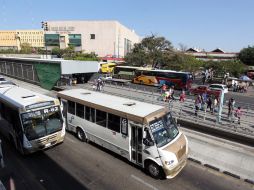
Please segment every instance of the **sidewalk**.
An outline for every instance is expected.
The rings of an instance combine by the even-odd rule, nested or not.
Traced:
[[[253,184],[254,182],[254,148],[229,141],[219,138],[208,135],[183,128],[181,129],[187,137],[189,141],[189,145],[190,149],[189,158],[195,162],[203,165],[209,168],[237,178],[239,178]]]

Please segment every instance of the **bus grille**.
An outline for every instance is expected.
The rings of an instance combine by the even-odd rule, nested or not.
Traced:
[[[37,143],[41,144],[45,144],[49,143],[53,141],[56,141],[57,139],[57,133],[54,134],[49,136],[47,136],[42,138],[37,141]]]
[[[179,161],[185,153],[186,151],[186,145],[185,145],[181,148],[183,149],[180,149],[177,153],[177,157]]]

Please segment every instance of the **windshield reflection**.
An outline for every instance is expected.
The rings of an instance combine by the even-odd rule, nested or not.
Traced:
[[[152,122],[149,123],[150,128],[156,144],[157,144],[157,147],[161,147],[167,144],[173,140],[179,133],[179,132],[175,123],[170,113],[168,113],[162,117],[152,121]]]
[[[62,128],[62,122],[63,124],[61,113],[59,108],[57,107],[52,108],[35,111],[22,114],[22,120],[25,134],[28,140],[32,140],[48,135],[61,130]]]

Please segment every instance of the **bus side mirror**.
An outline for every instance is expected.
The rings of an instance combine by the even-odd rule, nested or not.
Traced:
[[[151,139],[145,138],[143,140],[143,144],[147,146],[153,146],[154,144],[154,143]]]

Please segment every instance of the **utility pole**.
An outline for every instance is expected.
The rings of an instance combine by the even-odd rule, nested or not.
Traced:
[[[44,40],[46,51],[46,60],[47,58],[47,48],[46,37],[45,32],[48,31],[48,23],[47,22],[43,22],[42,20],[41,24],[42,24],[41,28],[42,27],[44,31]]]
[[[220,95],[219,102],[219,106],[217,118],[217,122],[220,123],[221,121],[221,116],[223,107],[224,97],[224,90],[221,90]]]

